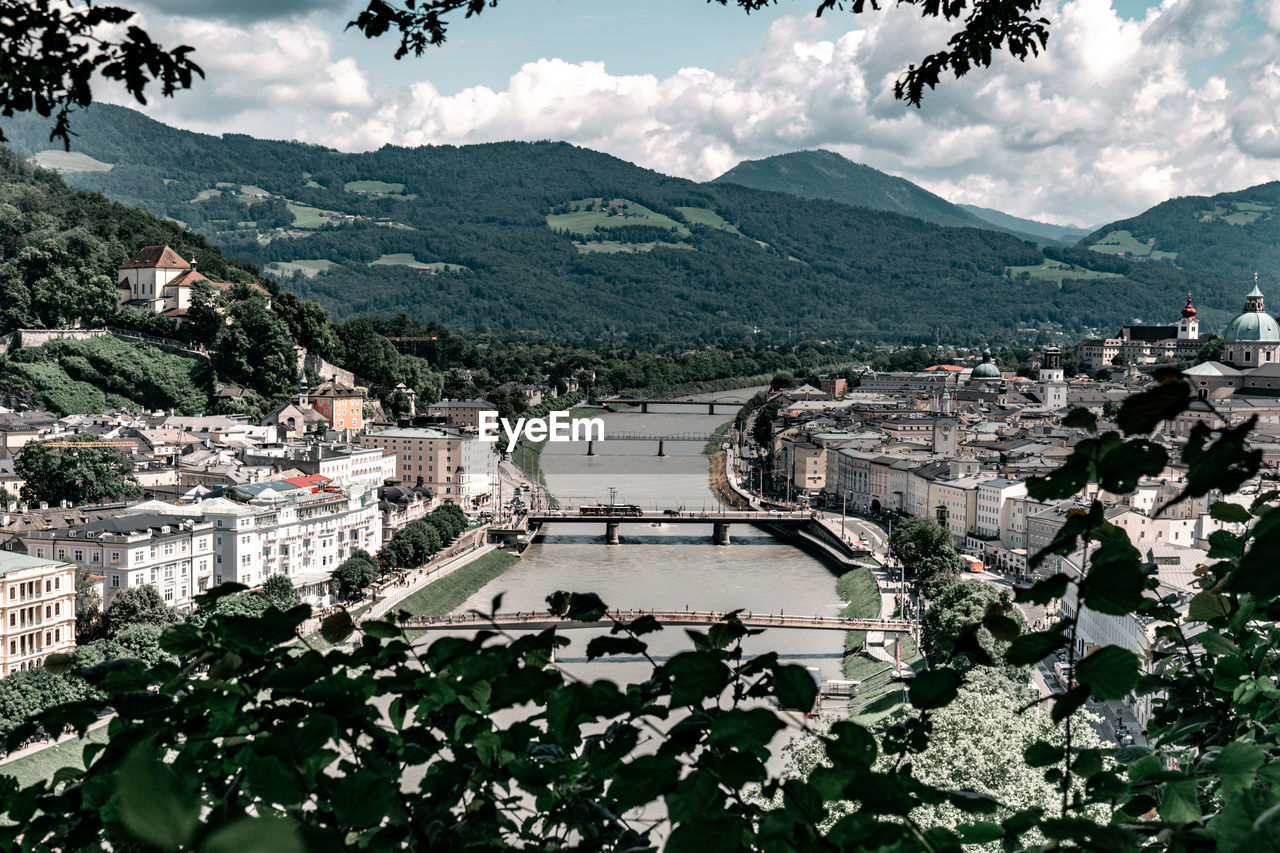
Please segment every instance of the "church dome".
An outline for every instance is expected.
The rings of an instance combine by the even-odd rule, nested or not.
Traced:
[[[1257,342],[1280,343],[1280,324],[1265,311],[1263,295],[1256,285],[1247,296],[1245,311],[1230,322],[1223,331],[1222,336],[1225,342]]]
[[[1195,317],[1197,313],[1196,309],[1192,306],[1192,299],[1189,293],[1186,305],[1182,310],[1181,315],[1184,319],[1191,319]]]
[[[971,379],[998,379],[1002,378],[1000,370],[995,364],[991,362],[991,354],[989,349],[985,349],[983,355],[983,361],[975,367],[971,374]]]

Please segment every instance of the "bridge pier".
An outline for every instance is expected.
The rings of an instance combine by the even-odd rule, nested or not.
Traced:
[[[641,413],[648,414],[648,402],[641,402]]]
[[[719,546],[730,546],[730,541],[729,530],[730,526],[728,522],[715,522],[713,525],[713,544]]]
[[[664,457],[668,454],[665,453],[664,441],[663,439],[659,439],[658,451],[657,456]]]
[[[708,405],[708,415],[714,415],[715,413],[714,408],[715,410],[715,403],[711,401]]]
[[[605,545],[620,545],[619,532],[619,522],[606,522],[606,530]]]
[[[594,450],[594,439],[588,441],[586,456],[595,456],[596,454]]]

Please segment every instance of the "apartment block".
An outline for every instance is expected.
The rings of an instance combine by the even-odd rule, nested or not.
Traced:
[[[40,666],[49,654],[73,651],[75,644],[75,596],[74,567],[64,562],[7,552],[0,552],[0,676]]]

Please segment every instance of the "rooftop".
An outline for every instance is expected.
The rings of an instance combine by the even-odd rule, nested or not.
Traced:
[[[12,572],[58,565],[59,561],[31,557],[21,554],[4,551],[0,551],[0,577]]]

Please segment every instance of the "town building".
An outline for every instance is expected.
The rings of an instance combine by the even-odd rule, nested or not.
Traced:
[[[309,390],[302,404],[309,404],[311,408],[323,417],[330,429],[359,431],[364,427],[363,412],[365,397],[364,391],[340,382],[335,377],[329,381]]]
[[[230,290],[231,284],[212,281],[197,271],[193,262],[189,262],[168,246],[153,245],[142,248],[118,270],[117,301],[119,305],[165,315],[180,321],[185,319],[192,300],[192,289],[200,283],[219,290]],[[247,285],[267,295],[267,290],[256,284]]]
[[[489,501],[497,473],[497,460],[494,443],[481,441],[478,436],[445,429],[426,427],[396,427],[376,432],[365,432],[356,437],[356,443],[363,447],[377,448],[395,454],[397,462],[396,478],[401,484],[426,486],[443,502],[455,504],[465,509],[473,509]]]
[[[1188,293],[1187,301],[1176,324],[1155,326],[1135,325],[1124,326],[1113,339],[1089,338],[1079,341],[1075,350],[1077,359],[1094,371],[1117,364],[1136,365],[1154,364],[1160,361],[1192,361],[1210,336],[1201,336],[1197,312]]]
[[[40,666],[48,655],[73,651],[75,646],[75,568],[65,562],[0,551],[0,676]]]
[[[496,411],[496,406],[485,399],[474,399],[472,400],[442,400],[428,406],[427,412],[429,416],[436,418],[444,418],[447,426],[461,429],[478,430],[480,413],[486,411]]]
[[[28,555],[37,558],[71,562],[105,577],[103,601],[104,608],[123,589],[149,584],[155,587],[167,605],[180,609],[191,609],[195,596],[217,584],[211,523],[190,519],[182,519],[133,507],[121,514],[62,529],[35,531],[24,534],[23,539]]]

